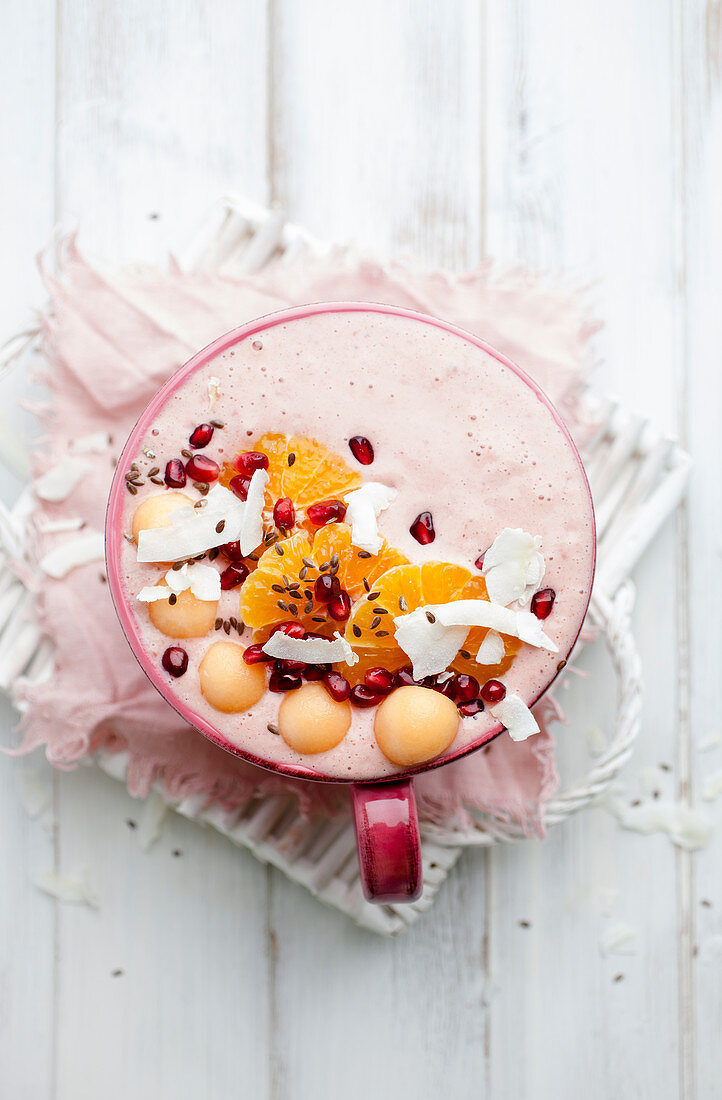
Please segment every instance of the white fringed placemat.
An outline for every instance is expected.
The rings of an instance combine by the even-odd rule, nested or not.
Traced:
[[[605,639],[618,684],[617,710],[607,749],[584,778],[549,801],[544,825],[559,823],[603,792],[627,759],[638,731],[641,703],[640,664],[630,626],[633,592],[628,575],[684,491],[690,462],[674,441],[660,436],[649,423],[612,400],[586,393],[597,429],[584,448],[583,457],[594,496],[598,530],[597,574],[589,617]],[[522,828],[482,814],[473,814],[473,827],[451,831],[434,825],[423,828],[424,891],[420,900],[412,905],[372,906],[363,899],[358,873],[351,817],[304,819],[292,794],[255,797],[230,814],[217,806],[204,808],[205,796],[174,801],[157,783],[155,790],[171,808],[200,824],[212,827],[265,862],[273,864],[320,899],[340,909],[366,928],[387,935],[399,934],[433,904],[437,890],[465,847],[523,838]],[[218,270],[234,277],[258,271],[272,259],[295,256],[306,249],[319,256],[343,255],[346,250],[318,242],[302,229],[286,222],[281,215],[235,198],[220,203],[181,260],[190,270]],[[24,557],[27,521],[34,503],[28,490],[11,511],[0,505],[0,687],[15,700],[19,683],[47,678],[53,667],[53,652],[33,615],[34,596],[8,567],[8,561]],[[96,754],[97,765],[120,782],[126,780],[126,754]],[[17,358],[34,333],[20,335],[5,351],[5,363]]]

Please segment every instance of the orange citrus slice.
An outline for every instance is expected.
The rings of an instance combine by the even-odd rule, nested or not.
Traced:
[[[408,660],[394,643],[394,617],[413,611],[419,606],[465,599],[488,599],[484,578],[455,563],[429,562],[420,565],[408,564],[396,566],[377,579],[372,590],[355,602],[346,629],[347,640],[356,648],[369,651],[369,657],[378,650],[378,658],[373,663],[382,665],[380,650],[384,651],[388,661],[388,650],[396,650],[403,657],[391,668],[406,664]],[[453,664],[454,669],[474,676],[482,682],[505,671],[522,644],[516,639],[502,636],[506,648],[503,661],[494,667],[479,666],[473,658],[487,632],[484,628],[471,628],[464,647]]]
[[[270,510],[277,499],[290,497],[297,512],[307,509],[311,504],[328,499],[339,499],[361,485],[361,476],[347,465],[341,457],[316,441],[302,436],[288,436],[276,433],[267,433],[248,443],[244,450],[265,453],[269,459],[269,480],[266,487],[266,505]],[[226,487],[239,472],[233,463],[225,463],[219,479]]]
[[[312,535],[301,531],[270,546],[259,558],[256,568],[243,585],[240,595],[240,612],[242,620],[256,631],[293,618],[303,623],[307,630],[325,634],[342,633],[346,623],[334,621],[328,613],[328,606],[315,598],[314,585],[320,574],[331,571],[337,576],[341,589],[347,592],[352,601],[372,591],[377,579],[391,568],[407,560],[396,550],[384,543],[378,555],[371,555],[351,545],[351,528],[344,524],[329,524]]]
[[[347,591],[352,601],[373,590],[376,580],[395,566],[407,564],[409,560],[394,548],[384,541],[378,555],[372,555],[351,545],[351,528],[347,524],[331,523],[317,530],[313,539],[313,555],[319,564],[329,561],[334,554],[338,554],[339,562],[338,575],[343,589]]]

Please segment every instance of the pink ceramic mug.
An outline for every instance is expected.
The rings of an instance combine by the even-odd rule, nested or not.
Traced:
[[[362,885],[367,900],[384,903],[412,902],[420,896],[422,889],[422,871],[419,830],[413,787],[413,775],[451,762],[481,747],[504,731],[501,725],[488,729],[477,739],[428,762],[376,780],[339,779],[305,767],[256,755],[231,743],[203,714],[197,713],[176,696],[157,659],[152,658],[144,644],[137,619],[131,611],[121,580],[121,552],[126,494],[124,472],[139,450],[140,444],[161,409],[188,377],[229,349],[277,325],[322,313],[369,312],[413,319],[459,337],[493,357],[530,387],[559,427],[578,463],[581,478],[587,483],[582,464],[563,421],[542,391],[513,363],[478,338],[445,322],[404,309],[363,303],[334,303],[293,308],[250,322],[217,339],[178,370],[151,401],[131,433],[119,462],[110,492],[106,523],[106,553],[108,581],[119,620],[136,658],[151,682],[186,722],[218,746],[258,766],[295,778],[326,782],[350,782]],[[552,684],[556,670],[532,700],[527,700],[530,705]],[[584,612],[588,603],[594,566],[594,550]],[[589,493],[589,509],[593,529],[593,512]],[[578,630],[584,619],[580,614]]]

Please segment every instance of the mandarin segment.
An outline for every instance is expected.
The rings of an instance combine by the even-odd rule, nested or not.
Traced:
[[[302,436],[288,436],[276,433],[266,433],[247,444],[244,450],[261,452],[269,458],[268,481],[266,488],[266,508],[271,510],[278,499],[289,497],[297,512],[307,508],[310,504],[329,498],[339,498],[361,485],[361,477],[349,467],[341,457],[316,441]],[[234,462],[224,464],[220,478],[221,484],[227,487],[238,472]]]
[[[330,560],[335,553],[339,556],[339,575],[342,585],[354,601],[366,591],[372,592],[376,580],[397,565],[409,563],[407,558],[384,541],[378,555],[372,555],[360,550],[351,544],[351,528],[346,524],[334,523],[318,529],[313,541],[313,555],[319,564]],[[368,590],[364,586],[364,578],[370,586]]]
[[[262,554],[255,570],[244,583],[240,595],[240,614],[243,621],[249,626],[256,629],[287,620],[292,617],[305,618],[301,610],[306,605],[305,588],[312,590],[312,583],[318,573],[308,570],[307,579],[311,581],[310,586],[298,578],[304,568],[304,556],[310,560],[311,544],[306,532],[301,532],[288,539],[280,540]],[[300,600],[288,592],[289,586],[292,593],[299,592],[301,596]],[[297,609],[295,616],[291,608]]]

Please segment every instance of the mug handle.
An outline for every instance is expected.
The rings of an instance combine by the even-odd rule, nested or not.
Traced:
[[[353,814],[361,879],[364,895],[368,901],[376,903],[398,903],[413,902],[421,896],[423,883],[419,828],[413,784],[411,780],[379,784],[353,784],[351,790]]]

